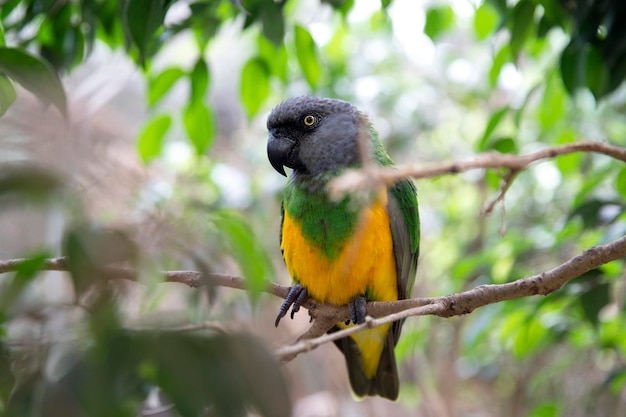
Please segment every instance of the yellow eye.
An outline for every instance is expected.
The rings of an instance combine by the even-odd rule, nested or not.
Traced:
[[[304,117],[303,122],[306,126],[310,127],[311,126],[316,122],[316,118],[312,115],[308,115]]]

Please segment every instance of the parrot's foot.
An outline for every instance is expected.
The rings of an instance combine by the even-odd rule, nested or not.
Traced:
[[[275,321],[275,326],[277,327],[280,321],[287,313],[290,307],[293,305],[290,316],[292,320],[296,312],[300,309],[301,305],[308,297],[308,292],[306,288],[301,285],[302,284],[297,283],[290,288],[285,300],[281,306],[279,312]]]
[[[367,301],[364,295],[359,295],[350,300],[348,305],[349,311],[349,319],[345,324],[349,324],[351,320],[354,324],[360,324],[365,323],[366,311],[366,305]]]

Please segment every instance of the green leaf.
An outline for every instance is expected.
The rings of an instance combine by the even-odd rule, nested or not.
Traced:
[[[185,72],[180,68],[176,67],[172,67],[161,72],[158,76],[149,79],[148,86],[148,103],[150,107],[154,107],[181,77],[185,75]]]
[[[254,300],[259,295],[262,290],[266,288],[272,275],[273,270],[271,262],[259,240],[254,234],[249,226],[241,216],[231,211],[222,210],[214,213],[212,220],[216,227],[224,237],[229,247],[229,252],[237,262],[246,280],[247,286],[251,291],[251,294]]]
[[[492,114],[488,122],[484,132],[481,138],[478,142],[477,146],[477,150],[481,152],[488,150],[488,142],[493,132],[500,123],[503,118],[511,109],[507,106],[501,108]]]
[[[561,416],[561,404],[550,402],[552,403],[544,403],[537,406],[532,409],[527,415],[527,417],[557,417]]]
[[[316,90],[320,82],[322,75],[322,67],[318,58],[317,47],[310,33],[304,28],[296,24],[295,29],[295,45],[297,58],[301,69],[308,83],[312,90]]]
[[[248,60],[242,69],[240,85],[240,98],[248,116],[252,117],[257,113],[261,106],[268,96],[270,92],[270,87],[268,71],[264,60],[259,57],[255,57]]]
[[[512,25],[510,45],[513,58],[515,60],[529,36],[534,25],[534,14],[536,5],[534,1],[530,0],[520,0],[515,6],[512,13]]]
[[[259,10],[264,36],[276,46],[280,46],[283,42],[285,28],[284,27],[284,20],[282,12],[282,2],[278,2],[273,0],[265,0]]]
[[[157,30],[162,27],[164,19],[167,9],[165,0],[129,0],[126,4],[123,16],[125,29],[131,40],[139,50],[139,62],[144,66],[147,58],[151,54],[150,46],[154,41]]]
[[[514,139],[509,137],[502,137],[502,138],[495,139],[491,145],[491,148],[496,151],[502,153],[518,153],[518,149],[516,143]]]
[[[213,115],[207,106],[201,101],[191,102],[185,109],[183,116],[183,123],[188,136],[194,146],[197,155],[201,155],[207,151],[212,143],[214,138],[216,129]]]
[[[474,17],[474,31],[478,39],[483,40],[493,33],[499,23],[500,17],[498,13],[489,3],[485,2],[476,10]]]
[[[451,6],[445,5],[447,6],[435,7],[431,8],[427,11],[424,32],[428,37],[434,40],[446,31],[453,25],[455,17],[454,11]]]
[[[0,75],[0,117],[6,113],[6,112],[14,102],[16,98],[16,92],[14,87],[11,81],[7,77]]]
[[[571,42],[563,51],[561,55],[560,66],[560,71],[563,82],[566,89],[570,95],[573,95],[577,89],[584,86],[585,72],[586,53],[580,45]]]
[[[266,39],[264,36],[257,36],[257,44],[259,56],[267,67],[268,65],[271,75],[278,77],[286,84],[288,80],[288,56],[284,43],[277,47]]]
[[[610,74],[603,57],[600,48],[596,46],[591,48],[587,54],[586,75],[586,80],[587,86],[597,100],[609,92],[608,90],[609,78]]]
[[[80,226],[67,231],[63,243],[63,252],[67,259],[67,266],[73,280],[76,292],[80,294],[87,290],[92,284],[114,278],[120,278],[110,267],[114,265],[126,264],[132,267],[136,263],[138,253],[136,245],[123,231],[89,226]]]
[[[190,101],[193,102],[199,101],[203,101],[205,96],[207,92],[210,81],[210,77],[208,67],[203,57],[199,57],[199,58],[196,62],[190,75],[191,81],[191,96]]]
[[[19,296],[24,288],[32,281],[43,267],[44,267],[45,261],[50,255],[46,252],[42,252],[30,256],[18,265],[15,273],[7,288],[2,289],[0,301],[0,312],[7,310]]]
[[[489,73],[489,80],[492,87],[496,85],[501,71],[503,66],[507,63],[511,61],[511,47],[506,43],[499,51],[494,58]]]
[[[560,78],[555,76],[550,76],[547,81],[544,91],[542,100],[539,106],[538,105],[537,117],[542,128],[546,129],[546,130],[560,122],[564,119],[567,111],[567,97]]]
[[[162,114],[151,119],[145,127],[139,137],[137,144],[139,154],[144,163],[145,163],[160,155],[162,151],[164,141],[164,137],[171,125],[171,117],[166,114]]]
[[[586,319],[595,326],[599,323],[599,313],[610,301],[610,285],[607,283],[597,283],[599,284],[593,285],[591,289],[581,294],[580,299],[581,305]]]
[[[616,189],[618,193],[620,193],[622,197],[626,198],[626,167],[623,167],[619,172],[615,180],[615,189]]]
[[[1,20],[0,23],[0,46],[5,46],[6,44],[5,35],[3,25]]]
[[[52,67],[42,59],[31,54],[22,49],[14,48],[0,47],[0,73],[6,75],[26,89],[32,92],[45,102],[54,105],[66,118],[67,112],[66,95],[62,84],[58,76]]]

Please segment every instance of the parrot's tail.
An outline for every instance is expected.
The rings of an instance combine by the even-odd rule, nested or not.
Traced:
[[[387,335],[375,375],[369,379],[365,374],[362,363],[361,353],[358,346],[352,338],[346,337],[335,341],[336,346],[341,350],[345,357],[352,389],[358,397],[379,395],[390,400],[396,400],[399,392],[399,380],[395,356],[394,352],[395,342],[393,331],[389,331]]]

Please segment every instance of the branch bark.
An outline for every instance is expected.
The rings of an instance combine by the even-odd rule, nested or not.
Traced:
[[[489,152],[476,155],[472,160],[437,163],[420,167],[414,166],[394,167],[369,167],[365,169],[350,171],[332,181],[329,185],[329,193],[338,198],[348,192],[366,189],[371,189],[383,185],[390,185],[404,178],[422,179],[460,173],[475,169],[507,169],[513,172],[523,170],[533,163],[541,160],[578,152],[586,152],[603,154],[626,163],[626,149],[602,142],[583,141],[560,146],[550,147],[525,155],[502,154],[495,152]],[[509,181],[515,178],[515,174]]]

